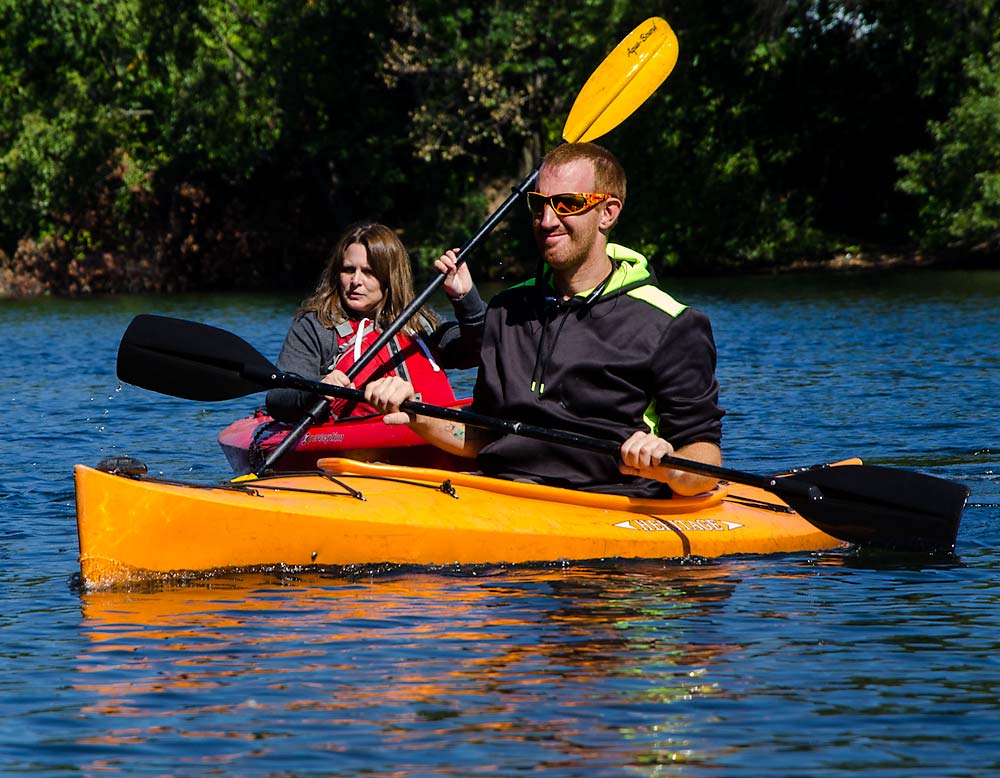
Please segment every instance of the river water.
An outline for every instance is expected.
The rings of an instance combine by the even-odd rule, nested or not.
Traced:
[[[231,329],[274,358],[296,303],[294,297],[205,295],[0,302],[0,406],[6,418],[0,451],[0,775],[173,776],[844,776],[1000,776],[1000,476],[1000,346],[1000,272],[912,271],[886,274],[685,280],[664,284],[680,299],[711,314],[719,349],[728,467],[764,473],[857,455],[870,464],[905,467],[962,482],[972,489],[954,557],[890,557],[843,551],[681,562],[665,561],[479,570],[372,570],[347,577],[318,573],[221,577],[129,591],[85,591],[78,583],[72,466],[116,454],[136,455],[158,475],[215,482],[230,476],[214,437],[228,422],[249,412],[261,398],[202,405],[118,385],[114,367],[118,340],[133,315],[145,312],[188,318]],[[472,375],[453,376],[467,393]]]

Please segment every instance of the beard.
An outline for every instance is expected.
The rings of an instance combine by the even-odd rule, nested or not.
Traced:
[[[552,232],[536,233],[536,243],[543,260],[556,271],[570,270],[583,264],[587,259],[597,240],[598,230],[595,222],[592,229],[587,229],[585,225],[575,225],[583,228],[571,230],[560,229]],[[549,237],[555,237],[555,241],[549,242]]]

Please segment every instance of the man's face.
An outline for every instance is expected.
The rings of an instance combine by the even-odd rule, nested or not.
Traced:
[[[533,217],[533,226],[536,242],[543,259],[557,272],[569,271],[584,263],[600,237],[600,226],[603,203],[583,213],[567,216],[558,216],[550,205],[546,205],[542,213]],[[544,165],[539,174],[537,185],[540,194],[549,195],[571,192],[587,193],[594,192],[594,173],[590,161],[580,160],[553,168]]]

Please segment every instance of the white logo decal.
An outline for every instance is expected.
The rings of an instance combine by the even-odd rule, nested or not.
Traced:
[[[683,532],[698,531],[727,531],[741,528],[743,524],[722,520],[707,519],[685,520],[678,519],[672,520],[644,518],[619,522],[613,525],[620,528],[647,531],[664,531],[675,530]]]

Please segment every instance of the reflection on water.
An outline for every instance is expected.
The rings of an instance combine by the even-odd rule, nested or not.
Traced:
[[[709,676],[712,663],[735,647],[689,635],[683,621],[708,617],[738,584],[739,567],[735,565],[662,568],[655,577],[609,569],[501,573],[483,578],[413,575],[392,579],[347,582],[308,578],[284,581],[248,578],[143,593],[84,592],[82,629],[91,643],[79,656],[76,689],[91,698],[84,711],[105,718],[107,731],[84,739],[94,745],[142,744],[160,749],[187,744],[189,766],[213,764],[227,753],[231,758],[267,760],[266,740],[294,740],[302,754],[332,751],[370,763],[375,756],[362,745],[380,743],[399,750],[400,766],[433,760],[434,743],[446,737],[489,748],[531,743],[553,764],[583,768],[594,758],[638,764],[677,759],[675,738],[683,720],[672,721],[665,741],[657,733],[664,720],[648,723],[649,712],[672,702],[720,692]],[[594,721],[594,709],[622,706],[620,720]],[[639,717],[626,711],[637,703],[648,712]],[[259,744],[251,755],[244,750],[249,739]]]
[[[1000,611],[994,573],[958,558],[936,560],[831,552],[821,554],[742,558],[700,565],[631,564],[537,570],[497,569],[470,575],[391,573],[353,578],[248,576],[135,592],[83,592],[80,631],[86,640],[74,661],[73,686],[86,722],[74,744],[91,755],[84,772],[134,775],[134,755],[143,755],[143,775],[504,775],[533,770],[564,776],[841,775],[861,769],[866,776],[899,776],[918,763],[935,775],[970,775],[990,750],[999,704]],[[956,603],[954,593],[963,587],[980,592],[977,602]],[[951,750],[955,728],[964,731],[964,751]]]

